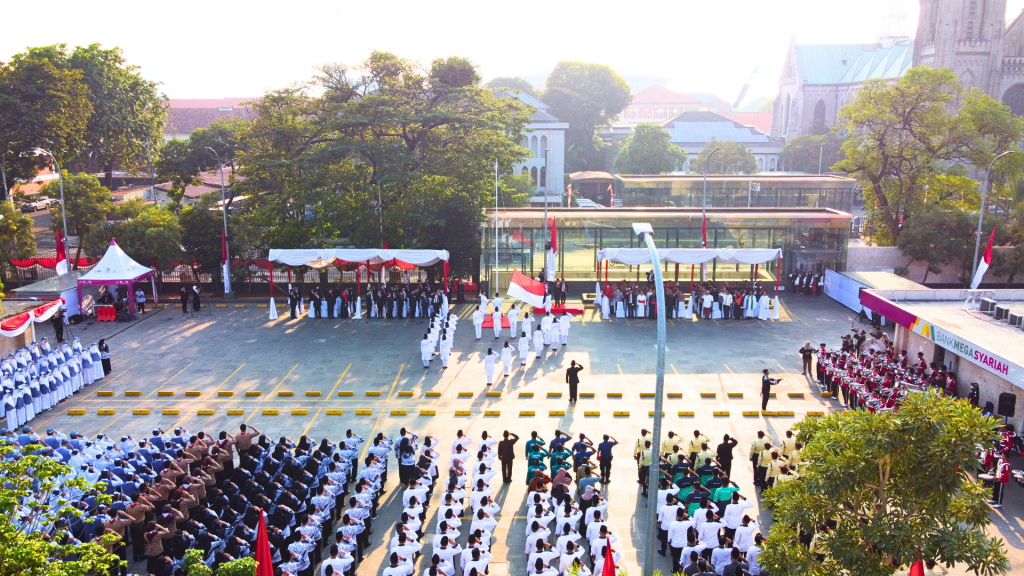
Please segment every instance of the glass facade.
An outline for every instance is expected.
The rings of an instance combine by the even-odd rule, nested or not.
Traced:
[[[799,270],[816,271],[845,269],[851,215],[828,209],[715,209],[707,210],[708,248],[783,248],[782,274]],[[647,222],[653,226],[658,248],[701,248],[701,209],[620,208],[616,209],[583,209],[549,208],[548,216],[556,222],[558,275],[569,281],[594,281],[598,279],[597,251],[607,248],[642,248],[631,228],[633,222]],[[512,271],[516,269],[537,279],[544,269],[546,249],[551,236],[550,229],[545,227],[543,208],[500,210],[498,218],[497,268],[500,288],[505,286]],[[495,261],[494,210],[488,212],[481,230],[480,280],[491,280]],[[754,266],[712,263],[708,269],[709,278],[719,281],[732,281],[753,278]],[[631,266],[609,263],[608,271],[609,280],[635,280],[644,278],[651,265]],[[775,281],[777,263],[755,270],[762,281]],[[675,264],[664,263],[665,279],[676,279]],[[688,279],[689,270],[679,270],[679,280]]]
[[[778,175],[753,175],[749,176],[709,176],[707,180],[707,208],[828,208],[851,213],[859,193],[855,180],[838,176]],[[612,185],[616,205],[626,207],[701,207],[705,182],[701,175],[624,176],[590,172],[571,180],[576,198],[585,198],[605,206],[611,206],[608,185]]]

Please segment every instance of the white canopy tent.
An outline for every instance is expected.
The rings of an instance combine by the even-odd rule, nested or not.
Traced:
[[[82,287],[90,285],[126,285],[129,305],[129,314],[134,315],[135,303],[134,293],[131,288],[132,285],[146,278],[150,278],[154,303],[158,302],[153,269],[139,264],[130,257],[112,240],[105,254],[93,267],[90,271],[77,279],[79,302],[82,302]]]
[[[444,289],[447,290],[449,252],[445,250],[413,249],[340,249],[331,248],[327,249],[270,249],[268,257],[269,261],[294,266],[306,265],[321,268],[335,262],[357,264],[357,298],[355,319],[361,319],[361,298],[359,280],[359,265],[374,266],[390,262],[421,267],[429,266],[444,261]],[[271,320],[276,317],[274,301],[271,296]]]
[[[781,258],[781,249],[742,249],[721,248],[717,249],[658,249],[659,260],[667,261],[674,264],[697,265],[706,263],[716,259],[721,263],[737,263],[751,265],[764,264]],[[598,251],[597,256],[599,262],[605,260],[630,265],[648,264],[651,260],[649,251],[645,248],[628,249],[624,248],[611,248]]]

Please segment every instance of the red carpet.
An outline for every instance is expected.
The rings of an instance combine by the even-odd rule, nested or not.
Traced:
[[[568,313],[572,315],[576,315],[583,314],[584,308],[580,306],[552,306],[552,315],[562,315]],[[539,313],[543,311],[543,309],[536,309]]]
[[[483,321],[482,328],[487,329],[493,329],[494,322],[492,316],[486,316]],[[509,318],[505,315],[502,315],[501,322],[501,326],[506,329],[510,328]]]

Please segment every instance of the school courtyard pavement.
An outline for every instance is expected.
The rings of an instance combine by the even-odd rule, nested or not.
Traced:
[[[555,429],[599,440],[606,433],[618,439],[611,483],[601,489],[610,503],[610,525],[621,540],[614,548],[624,554],[620,565],[636,576],[643,561],[643,515],[647,500],[639,494],[631,448],[641,428],[652,427],[656,325],[649,319],[603,319],[590,308],[572,320],[568,346],[547,349],[542,360],[529,355],[525,371],[514,358],[512,376],[502,379],[499,361],[495,386],[486,387],[482,355],[510,339],[507,328],[498,341],[489,330],[476,342],[471,320],[472,304],[452,305],[460,320],[448,369],[442,370],[437,355],[425,370],[418,349],[427,325],[423,319],[388,320],[290,319],[283,307],[279,319],[270,322],[264,300],[228,303],[192,315],[172,306],[154,309],[132,324],[86,323],[71,328],[84,345],[106,337],[112,350],[113,373],[30,423],[41,434],[49,427],[91,435],[147,437],[153,428],[217,431],[249,423],[275,440],[281,436],[341,439],[349,427],[368,439],[379,431],[394,437],[402,427],[441,439],[442,466],[447,466],[450,441],[460,429],[476,440],[484,430],[498,438],[505,429],[522,436],[512,484],[495,483],[495,500],[504,506],[495,533],[490,576],[525,573],[525,462],[522,446],[533,430],[549,441]],[[837,347],[853,322],[853,313],[827,297],[783,296],[782,320],[671,321],[668,325],[663,429],[687,436],[699,429],[717,445],[725,433],[739,440],[732,473],[743,494],[756,502],[747,450],[760,429],[777,440],[800,419],[838,409],[835,399],[822,398],[812,380],[801,375],[798,351],[805,341]],[[1024,569],[1024,511],[1020,488],[1011,482],[1002,510],[994,511],[992,530],[1005,538],[1015,574]],[[391,474],[372,538],[374,547],[358,571],[366,576],[385,566],[386,544],[401,510],[396,474]],[[767,409],[776,415],[760,414],[760,372],[765,368],[783,379]],[[583,364],[579,403],[570,406],[563,374],[571,359]],[[417,564],[417,574],[428,566],[439,489],[427,520],[424,556]],[[670,572],[670,559],[657,556],[662,573]],[[765,532],[771,521],[770,512],[759,511]]]

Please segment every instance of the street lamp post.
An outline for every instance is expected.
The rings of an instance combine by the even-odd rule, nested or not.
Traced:
[[[544,207],[545,237],[545,242],[549,242],[550,236],[548,214],[548,189],[547,182],[550,176],[548,168],[548,161],[550,149],[545,147],[544,151],[545,157],[544,164],[545,180],[543,189],[544,197]],[[544,251],[543,259],[544,265],[544,281],[548,282],[548,272],[547,267],[550,248]]]
[[[972,269],[972,278],[977,271],[979,256],[980,245],[982,234],[983,220],[987,206],[987,192],[990,185],[990,173],[996,161],[1003,157],[1015,152],[1015,150],[1008,150],[994,157],[988,167],[986,172],[982,195],[978,225],[976,235],[976,239]]]
[[[657,523],[657,496],[659,487],[660,467],[660,444],[664,388],[665,360],[666,318],[663,278],[661,268],[661,264],[653,238],[653,229],[649,223],[633,223],[633,230],[647,245],[652,261],[656,288],[657,328],[656,384],[653,433],[651,453],[651,460],[648,481],[648,496],[645,531],[647,536],[645,541],[643,574],[649,576],[655,573],[655,544],[658,540]]]
[[[232,293],[230,274],[230,261],[228,244],[227,240],[228,236],[227,231],[227,220],[226,211],[227,207],[225,191],[224,170],[224,165],[221,161],[217,152],[211,147],[204,148],[211,152],[217,161],[220,169],[223,223],[222,238],[222,252],[224,259],[223,269],[224,279],[224,292],[226,297],[230,297]]]
[[[48,156],[53,162],[56,168],[59,184],[61,211],[64,239],[64,244],[65,258],[70,265],[71,262],[69,252],[69,241],[67,229],[65,209],[64,193],[61,168],[58,161],[53,154],[46,150],[41,148],[35,148],[31,151],[37,155]]]
[[[707,179],[707,171],[708,165],[713,155],[721,149],[716,146],[709,154],[705,160],[703,168],[703,182],[702,205],[702,247],[707,249],[706,226],[706,201]],[[706,263],[701,263],[701,281],[707,281],[707,267]]]

